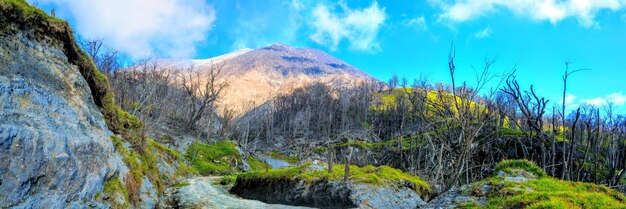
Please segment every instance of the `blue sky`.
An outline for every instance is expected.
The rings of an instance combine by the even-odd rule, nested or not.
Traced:
[[[57,16],[69,21],[79,35],[89,38],[102,38],[109,45],[134,57],[155,56],[162,57],[207,58],[242,48],[257,48],[279,42],[297,47],[309,47],[321,49],[384,81],[394,73],[412,79],[423,75],[433,82],[450,82],[447,66],[447,55],[452,41],[457,46],[457,79],[473,83],[475,76],[474,68],[479,69],[485,58],[496,58],[492,71],[503,72],[516,66],[518,79],[524,89],[534,84],[536,92],[552,101],[561,101],[562,77],[566,60],[573,60],[572,69],[589,68],[593,70],[576,73],[569,80],[568,94],[569,108],[585,103],[601,106],[612,101],[620,112],[626,112],[626,38],[626,0],[477,0],[373,1],[369,0],[341,1],[270,0],[262,1],[236,0],[90,0],[39,0],[38,6],[48,11],[55,7]]]

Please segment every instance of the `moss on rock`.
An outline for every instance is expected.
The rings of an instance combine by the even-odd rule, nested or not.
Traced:
[[[417,176],[409,174],[388,166],[383,166],[377,167],[370,165],[362,167],[351,165],[349,180],[351,183],[364,184],[368,184],[380,186],[384,186],[392,184],[403,185],[407,183],[414,187],[415,191],[421,194],[430,194],[430,185]],[[247,179],[264,179],[268,181],[274,181],[300,179],[311,182],[322,179],[326,179],[330,181],[338,181],[343,180],[345,172],[345,165],[339,164],[333,166],[333,172],[329,173],[325,170],[320,170],[308,171],[312,163],[306,163],[300,166],[264,171],[249,172],[238,174],[236,178]]]

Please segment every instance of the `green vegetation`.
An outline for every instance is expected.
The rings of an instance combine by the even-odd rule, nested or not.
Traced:
[[[104,189],[96,194],[96,199],[102,199],[102,195],[107,195],[111,200],[112,198],[111,204],[111,208],[116,209],[129,208],[130,206],[129,199],[129,195],[126,189],[118,177],[115,177],[108,180],[104,185]],[[115,200],[122,200],[125,202],[118,202]],[[121,196],[121,199],[116,197]]]
[[[407,94],[413,95],[415,90],[412,88],[409,87],[405,88],[397,88],[392,91],[390,90],[385,90],[381,92],[374,95],[375,98],[380,98],[380,102],[370,107],[374,110],[383,111],[389,109],[389,108],[398,106],[397,99],[402,97],[406,98],[404,101],[406,106],[410,109],[413,108],[407,96]],[[424,100],[428,103],[426,107],[429,113],[435,112],[437,108],[432,104],[440,104],[451,107],[456,111],[454,105],[455,101],[453,100],[455,99],[460,102],[462,101],[462,97],[454,97],[452,93],[444,92],[439,93],[438,91],[430,90],[426,90],[420,89],[417,93],[425,96]],[[473,110],[478,106],[480,111],[489,111],[484,108],[473,101],[469,101],[469,108]]]
[[[248,158],[247,156],[247,161],[252,171],[260,170],[264,170],[267,168],[269,168],[269,166],[256,158],[249,156]]]
[[[225,176],[224,176],[220,179],[219,184],[222,185],[229,185],[234,183],[236,179],[236,175],[227,175]]]
[[[169,186],[169,187],[174,188],[178,188],[188,186],[191,184],[188,182],[180,181],[178,182],[177,182]]]
[[[186,153],[186,158],[190,161],[192,166],[202,175],[209,175],[218,174],[216,175],[232,174],[237,172],[236,166],[240,163],[242,163],[244,158],[240,155],[234,143],[226,140],[220,140],[213,144],[193,143],[188,149]],[[252,170],[265,170],[265,164],[252,156],[246,157]]]
[[[560,208],[626,208],[625,198],[624,195],[605,186],[588,183],[573,182],[560,180],[549,177],[545,177],[539,179],[521,183],[513,182],[506,182],[502,188],[492,193],[488,203],[485,208]]]
[[[497,134],[501,136],[514,137],[522,137],[526,136],[524,132],[520,130],[506,127],[502,127],[498,130]]]
[[[159,172],[157,165],[157,159],[162,159],[177,168],[174,175],[179,176],[185,176],[197,174],[197,171],[193,168],[186,165],[183,161],[182,155],[176,151],[165,147],[162,145],[150,139],[146,139],[149,143],[139,151],[125,148],[122,140],[115,136],[111,138],[115,146],[116,151],[122,155],[123,160],[129,169],[129,173],[125,177],[125,191],[128,191],[128,196],[133,203],[137,203],[139,201],[137,195],[140,187],[144,180],[145,175],[160,193],[164,191],[163,183],[172,180],[173,176],[168,176]]]
[[[234,173],[235,169],[230,166],[231,162],[236,161],[240,158],[239,153],[236,149],[234,143],[224,140],[222,141],[218,141],[214,144],[193,143],[188,149],[186,153],[186,158],[190,161],[192,166],[202,175],[219,174],[225,174]]]
[[[540,168],[530,161],[524,160],[505,160],[496,165],[495,172],[502,171],[512,173],[525,171],[533,174],[539,178],[535,179],[530,179],[526,182],[505,181],[504,177],[492,177],[482,181],[494,185],[487,195],[488,201],[486,205],[480,206],[475,203],[468,203],[457,206],[460,208],[566,208],[570,209],[577,208],[626,208],[626,197],[617,191],[609,188],[603,185],[599,185],[588,183],[575,182],[560,180],[550,177]]]
[[[415,186],[415,190],[421,194],[426,194],[430,192],[430,186],[419,177],[401,171],[397,169],[386,166],[377,167],[370,165],[362,167],[351,165],[350,168],[350,181],[356,183],[361,183],[377,185],[403,184],[403,182],[410,182]],[[345,165],[340,164],[333,166],[333,173],[329,173],[325,170],[310,171],[306,172],[306,170],[312,163],[306,163],[301,166],[270,170],[267,172],[263,171],[242,173],[237,175],[237,178],[259,178],[271,181],[276,181],[288,179],[301,179],[307,181],[313,181],[321,179],[327,179],[330,181],[334,181],[343,180],[345,172]]]
[[[0,3],[0,7],[3,11],[8,11],[15,12],[16,16],[13,17],[18,17],[23,19],[23,21],[30,21],[39,22],[44,21],[52,23],[63,23],[64,21],[54,17],[49,16],[43,11],[35,7],[29,5],[26,1],[22,0],[2,0]]]
[[[522,170],[534,174],[537,178],[541,178],[549,176],[548,175],[544,170],[532,162],[529,161],[524,159],[520,159],[522,160],[504,160],[499,163],[495,166],[494,171],[496,174],[501,171],[508,173],[514,172],[516,170]]]

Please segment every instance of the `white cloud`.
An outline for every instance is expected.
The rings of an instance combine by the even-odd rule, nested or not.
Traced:
[[[443,1],[431,0],[431,3],[442,8],[443,12],[440,16],[440,20],[456,22],[462,22],[474,19],[496,11],[502,9],[508,10],[517,15],[528,17],[537,21],[549,21],[554,24],[566,18],[576,18],[581,25],[588,27],[596,25],[594,18],[599,11],[605,10],[616,11],[626,6],[626,0],[453,0],[451,4]]]
[[[592,105],[598,107],[606,105],[609,103],[611,103],[616,106],[621,106],[625,104],[626,104],[626,95],[619,93],[613,93],[603,97],[599,97],[588,99],[581,99],[580,101],[581,103],[586,104]]]
[[[112,47],[127,53],[136,58],[150,55],[155,53],[173,57],[189,57],[195,55],[195,45],[206,40],[216,18],[216,13],[213,7],[207,4],[202,0],[92,0],[88,1],[82,0],[43,0],[60,8],[66,9],[73,19],[77,32],[88,38],[101,38]]]
[[[626,95],[619,93],[615,93],[611,94],[606,97],[607,101],[608,101],[618,106],[624,105],[626,102]]]
[[[341,41],[345,39],[349,42],[351,49],[365,51],[380,50],[380,46],[376,39],[379,30],[386,18],[385,8],[379,7],[378,3],[374,1],[370,7],[359,10],[350,8],[343,3],[340,4],[341,12],[335,10],[336,5],[319,4],[313,10],[313,18],[308,23],[314,27],[314,32],[310,37],[315,43],[328,45],[331,50],[336,50]]]
[[[572,94],[567,94],[565,98],[565,102],[566,106],[567,104],[571,104],[576,100],[576,96]]]
[[[479,39],[486,38],[490,36],[492,31],[490,27],[486,27],[486,28],[480,31],[475,33],[474,36],[475,37]]]
[[[409,20],[407,24],[408,26],[417,28],[418,29],[423,30],[427,30],[428,29],[425,18],[423,16],[419,16]]]

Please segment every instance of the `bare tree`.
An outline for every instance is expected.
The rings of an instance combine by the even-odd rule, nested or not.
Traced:
[[[218,81],[218,78],[224,66],[223,64],[218,66],[213,65],[205,72],[197,71],[194,66],[187,68],[185,73],[181,73],[179,77],[181,81],[181,86],[188,96],[189,100],[188,107],[188,113],[186,125],[189,128],[193,128],[195,125],[201,118],[207,108],[213,110],[213,105],[218,99],[224,89],[228,84],[222,81]]]

